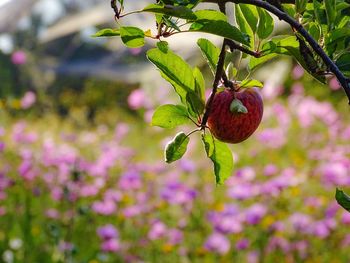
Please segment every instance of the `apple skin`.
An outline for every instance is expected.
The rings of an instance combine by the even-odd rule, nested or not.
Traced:
[[[219,93],[215,94],[208,119],[208,126],[212,134],[221,141],[234,144],[242,142],[252,135],[259,125],[263,115],[263,102],[260,94],[257,88],[251,88],[243,89],[237,92],[227,88],[225,90]],[[249,113],[232,113],[230,110],[230,105],[234,98],[239,99],[247,109]]]

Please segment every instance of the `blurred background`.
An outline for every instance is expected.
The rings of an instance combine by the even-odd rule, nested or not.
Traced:
[[[143,48],[126,49],[118,38],[91,38],[100,28],[117,27],[109,1],[95,0],[0,0],[0,262],[296,262],[350,262],[350,215],[334,201],[335,187],[347,188],[350,184],[350,121],[347,100],[336,79],[330,78],[327,86],[316,82],[291,58],[281,57],[270,62],[253,73],[253,77],[264,82],[262,92],[265,104],[263,121],[255,134],[245,142],[230,146],[234,155],[235,167],[231,177],[224,186],[216,186],[210,160],[205,156],[199,136],[192,135],[188,151],[183,159],[170,165],[163,162],[163,147],[179,130],[164,130],[150,126],[150,120],[155,108],[163,103],[178,103],[178,99],[171,86],[161,79],[159,72],[146,60],[145,52],[156,44],[149,41]],[[196,44],[199,35],[180,34],[169,39],[170,47],[193,66],[199,66],[205,76],[208,89],[213,78]],[[121,23],[136,25],[145,30],[155,30],[153,15],[141,14],[122,19]],[[143,8],[148,1],[126,1],[126,11]],[[243,77],[247,74],[244,59],[238,76]],[[187,132],[194,128],[189,125],[181,128]],[[205,35],[218,44],[220,39]],[[233,54],[233,62],[237,61],[238,54]],[[289,30],[281,25],[278,30]]]

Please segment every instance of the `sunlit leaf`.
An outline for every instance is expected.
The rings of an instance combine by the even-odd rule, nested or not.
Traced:
[[[186,109],[184,106],[178,105],[167,104],[161,106],[157,108],[153,115],[151,123],[151,125],[156,126],[158,126],[164,128],[174,128],[180,125],[184,124],[189,121],[189,117]]]
[[[193,72],[195,80],[195,85],[196,83],[195,90],[196,93],[203,101],[204,104],[205,96],[205,81],[203,75],[197,66],[193,70]]]
[[[262,88],[264,84],[259,81],[254,79],[245,79],[247,80],[243,80],[240,84],[240,86],[241,88],[254,87]]]
[[[121,38],[123,42],[127,47],[132,48],[142,47],[145,43],[145,41],[144,36],[145,38],[144,32],[140,29],[136,27],[122,27],[121,26],[120,31]]]
[[[235,16],[236,22],[242,32],[244,32],[248,35],[249,35],[251,41],[250,42],[250,48],[254,49],[254,33],[246,19],[241,9],[239,4],[236,4],[235,7]]]
[[[120,32],[119,29],[116,29],[106,28],[104,29],[103,29],[97,32],[93,35],[91,36],[94,37],[105,37],[120,36]]]
[[[259,18],[259,15],[255,6],[246,4],[239,4],[239,6],[244,16],[250,27],[254,33],[256,32]]]
[[[206,20],[198,20],[191,25],[190,30],[191,31],[195,31],[208,33],[216,35],[236,41],[249,46],[249,36],[241,32],[237,27],[233,26],[227,22],[219,20],[218,21]]]
[[[227,16],[221,12],[220,12],[216,10],[197,10],[199,11],[195,11],[194,13],[196,17],[196,20],[204,20],[202,19],[208,20],[215,21],[219,20],[227,22]]]

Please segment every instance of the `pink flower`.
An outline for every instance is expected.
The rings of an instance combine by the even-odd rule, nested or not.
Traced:
[[[110,200],[105,200],[103,201],[95,201],[92,205],[92,210],[96,212],[98,214],[105,215],[109,215],[113,214],[116,210],[117,207],[114,201]]]
[[[29,92],[26,92],[21,100],[21,105],[22,109],[27,109],[31,107],[36,101],[36,94],[33,92],[31,91],[27,91]]]
[[[304,74],[304,70],[300,65],[296,65],[293,69],[292,71],[292,75],[293,79],[295,79],[296,80],[301,78]]]
[[[167,230],[167,228],[165,224],[163,222],[159,221],[155,221],[152,225],[151,228],[148,233],[148,237],[150,240],[154,240],[162,238],[166,234]]]
[[[110,239],[105,241],[101,244],[101,250],[105,252],[117,252],[121,248],[119,240],[115,239]]]
[[[131,109],[136,110],[137,110],[146,106],[148,105],[146,95],[143,89],[134,89],[136,90],[132,91],[128,98],[128,104]]]
[[[11,59],[12,63],[16,65],[22,65],[26,63],[27,57],[25,52],[20,50],[19,50],[17,51],[16,51],[12,54]]]

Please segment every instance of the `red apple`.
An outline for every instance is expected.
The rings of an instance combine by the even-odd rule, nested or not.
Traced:
[[[215,94],[208,120],[208,126],[215,137],[221,141],[229,143],[238,143],[245,140],[254,133],[261,121],[263,113],[263,102],[261,97],[257,88],[248,88],[238,91],[234,91],[231,89],[226,89],[223,91]]]

